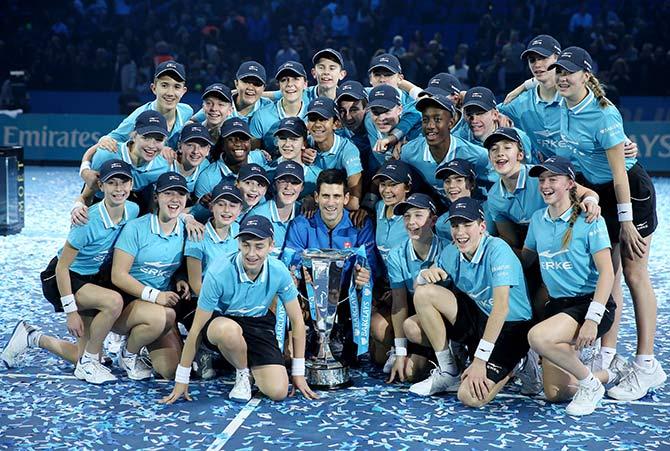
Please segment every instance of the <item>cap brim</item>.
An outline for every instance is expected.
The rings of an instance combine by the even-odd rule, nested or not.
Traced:
[[[143,127],[135,130],[137,133],[143,136],[149,134],[156,133],[154,134],[159,134],[165,137],[167,137],[168,136],[167,131],[161,128],[153,126],[148,126],[150,127]]]
[[[408,183],[408,180],[401,180],[400,177],[396,177],[390,174],[386,173],[377,173],[379,174],[375,174],[372,178],[373,182],[376,179],[380,179],[382,178],[390,180],[396,183]]]
[[[490,147],[497,142],[503,140],[509,140],[520,144],[520,141],[514,137],[508,135],[504,133],[494,133],[488,136],[484,142],[484,147],[488,149]]]
[[[542,47],[532,47],[522,52],[521,57],[519,58],[524,59],[531,55],[529,54],[535,53],[540,55],[546,58],[550,56],[554,53],[550,50]]]
[[[284,75],[285,75],[289,73],[296,76],[300,77],[307,78],[306,74],[299,71],[295,69],[290,68],[286,68],[281,70],[276,73],[275,78],[275,79],[279,80],[283,74]]]
[[[367,109],[376,108],[382,108],[388,111],[400,105],[389,100],[379,99],[372,101],[368,103]]]
[[[487,112],[495,108],[495,106],[486,105],[485,103],[478,100],[471,100],[467,103],[463,103],[463,109],[467,108],[468,107],[475,106],[480,108]]]
[[[290,172],[286,172],[282,173],[275,173],[273,180],[275,181],[283,177],[292,177],[298,180],[302,183],[304,183],[304,175],[303,178],[302,178],[294,173]]]
[[[111,172],[104,177],[100,178],[101,182],[104,182],[114,177],[119,176],[123,176],[123,177],[128,179],[132,179],[132,174],[129,173],[125,171],[120,170],[116,170],[116,171]]]
[[[279,128],[274,132],[273,136],[277,136],[280,132],[287,132],[296,137],[304,137],[304,135],[299,133],[292,129],[288,128]]]
[[[233,130],[222,132],[220,136],[223,138],[225,138],[231,135],[238,134],[242,134],[250,138],[250,139],[254,138],[249,131],[237,129]]]
[[[251,73],[244,73],[238,74],[236,75],[236,79],[241,80],[245,78],[254,78],[260,81],[261,83],[266,84],[266,80],[263,78],[258,74],[254,72],[249,72]]]
[[[548,67],[548,71],[556,68],[559,67],[571,73],[577,72],[584,69],[578,66],[574,63],[570,61],[563,60],[559,60]]]
[[[161,193],[168,190],[177,190],[182,191],[187,194],[189,193],[188,187],[180,184],[172,184],[165,187],[160,188],[160,189],[156,188],[156,192]]]
[[[328,59],[338,63],[342,68],[344,65],[344,63],[341,57],[336,54],[332,51],[328,50],[321,50],[314,55],[312,59],[312,62],[315,66],[319,59],[325,57],[325,55],[331,56],[333,58],[328,58]]]
[[[259,174],[251,174],[244,178],[241,178],[238,180],[243,181],[257,179],[265,181],[267,185],[270,185],[270,181],[267,176],[266,176]]]
[[[451,105],[446,104],[439,100],[435,98],[431,96],[424,96],[417,100],[415,107],[418,111],[422,111],[422,108],[426,108],[430,105],[437,105],[439,108],[454,114],[455,108],[452,103]]]
[[[427,209],[435,212],[430,206],[419,205],[408,201],[403,201],[395,206],[393,210],[393,214],[397,216],[405,215],[403,214],[411,208]]]
[[[226,192],[221,194],[216,197],[212,198],[211,203],[215,203],[218,199],[222,198],[242,204],[243,203],[243,199],[230,192]]]
[[[368,72],[371,72],[375,70],[373,69],[380,68],[384,68],[389,70],[395,74],[397,74],[401,72],[397,67],[393,67],[392,65],[383,63],[379,63],[369,68]]]
[[[209,90],[211,91],[206,91],[201,97],[201,99],[205,100],[204,99],[209,96],[214,96],[219,98],[229,103],[233,103],[232,96],[228,97],[223,93],[217,90]]]
[[[450,215],[448,218],[449,222],[453,219],[464,219],[468,221],[476,221],[481,219],[483,218],[479,215],[475,218],[473,218],[464,214],[458,214]]]
[[[348,97],[356,101],[362,100],[366,98],[365,94],[363,93],[358,95],[353,92],[344,92],[337,96],[335,100],[336,103],[343,99],[343,98]]]
[[[335,116],[334,112],[329,113],[319,109],[313,109],[307,111],[307,115],[314,114],[318,115],[323,118],[326,119],[334,118]]]
[[[472,175],[473,174],[466,174],[459,172],[459,171],[449,167],[441,167],[443,168],[438,168],[435,173],[435,177],[438,179],[445,179],[449,175],[453,174],[464,177],[468,177]]]
[[[264,239],[269,238],[273,236],[272,234],[268,235],[263,231],[259,229],[254,228],[250,228],[242,231],[242,230],[235,236],[235,240],[236,239],[244,235],[251,235],[256,237],[260,239]]]
[[[197,141],[196,140],[204,141],[210,145],[214,145],[215,144],[211,137],[205,137],[201,136],[197,135],[199,136],[193,136],[189,137],[184,140],[181,141],[183,142]]]
[[[535,165],[529,170],[528,175],[532,177],[539,177],[543,172],[548,171],[555,174],[560,175],[565,175],[571,178],[573,177],[566,171],[551,164],[540,163]]]
[[[153,78],[157,78],[163,75],[170,73],[175,75],[176,76],[178,80],[183,82],[186,80],[184,76],[174,69],[168,68],[156,73]]]

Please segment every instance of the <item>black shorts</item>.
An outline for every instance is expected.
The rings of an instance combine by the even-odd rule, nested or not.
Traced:
[[[44,297],[51,303],[54,308],[55,312],[64,312],[63,307],[60,299],[61,295],[58,288],[55,271],[58,261],[58,257],[54,257],[49,263],[46,269],[40,273],[40,278]],[[111,285],[110,281],[111,275],[111,266],[107,266],[97,273],[92,275],[82,275],[69,270],[72,293],[75,295],[85,284],[93,284],[108,289]]]
[[[243,335],[247,345],[247,354],[248,366],[251,368],[259,366],[275,364],[284,366],[284,359],[278,345],[275,330],[276,319],[274,314],[268,311],[267,315],[260,317],[249,317],[223,315],[216,311],[202,329],[202,341],[209,349],[219,352],[218,347],[210,342],[207,336],[208,329],[213,321],[220,316],[234,321],[241,327]]]
[[[487,377],[496,384],[510,374],[521,360],[528,353],[529,347],[527,336],[528,332],[532,326],[532,320],[526,321],[509,321],[505,322],[499,335],[487,365]],[[475,302],[462,292],[455,290],[454,294],[457,300],[457,316],[454,325],[445,320],[448,339],[464,343],[467,347],[470,357],[473,360],[475,352],[484,332],[489,317],[477,306]]]
[[[653,183],[649,175],[640,164],[636,164],[628,170],[628,176],[633,215],[633,222],[642,237],[646,237],[652,234],[658,226],[658,220],[656,210],[656,195]],[[613,182],[602,184],[591,184],[581,174],[578,178],[579,183],[594,190],[600,197],[601,214],[606,223],[611,244],[619,243],[620,224],[618,220],[617,201]]]
[[[593,293],[573,298],[551,298],[545,305],[545,319],[560,313],[564,313],[575,319],[580,326],[583,323],[590,304],[593,300]],[[609,331],[614,321],[616,306],[611,295],[606,304],[606,309],[597,330],[597,337],[601,337]]]
[[[176,322],[184,325],[187,330],[190,330],[194,317],[197,306],[197,297],[191,295],[191,299],[181,299],[174,308],[176,315]]]

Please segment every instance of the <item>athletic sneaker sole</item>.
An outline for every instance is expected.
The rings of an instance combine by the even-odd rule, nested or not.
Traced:
[[[14,367],[15,362],[11,362],[7,360],[6,354],[8,349],[12,347],[14,343],[18,338],[15,336],[18,328],[21,326],[25,325],[25,321],[18,321],[13,330],[9,340],[5,346],[0,354],[0,358],[2,359],[3,363],[8,370]],[[28,347],[26,342],[26,348]],[[27,341],[27,336],[26,339]]]
[[[627,402],[640,400],[646,396],[650,393],[658,389],[664,385],[667,380],[667,375],[661,382],[649,387],[645,393],[641,396],[637,397],[618,397],[612,396],[608,389],[607,396],[613,399],[620,401],[625,401]]]

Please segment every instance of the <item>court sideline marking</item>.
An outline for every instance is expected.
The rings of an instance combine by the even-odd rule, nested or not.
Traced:
[[[215,441],[207,448],[207,451],[220,451],[223,447],[255,409],[261,403],[261,397],[257,395],[249,401],[235,417],[217,437]]]

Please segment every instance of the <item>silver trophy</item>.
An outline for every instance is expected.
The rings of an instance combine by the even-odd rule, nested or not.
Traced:
[[[307,269],[311,268],[311,274],[313,291],[308,285],[308,294],[310,305],[310,312],[315,329],[318,336],[318,353],[306,361],[306,376],[308,384],[312,387],[323,389],[335,389],[347,387],[352,384],[349,374],[349,369],[333,357],[329,343],[330,337],[337,314],[341,288],[343,284],[344,268],[348,259],[354,256],[354,250],[316,249],[303,250],[303,264]]]

